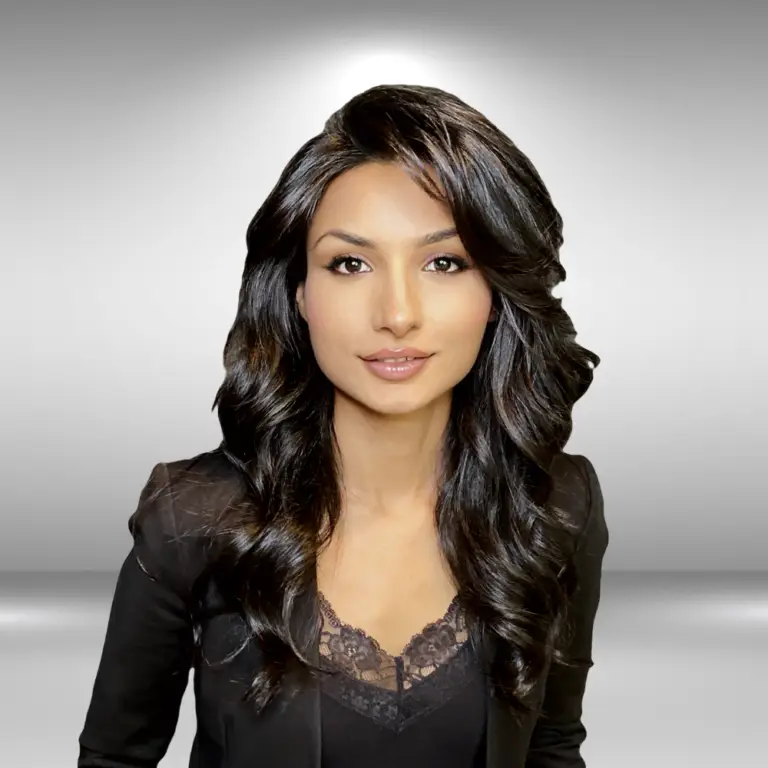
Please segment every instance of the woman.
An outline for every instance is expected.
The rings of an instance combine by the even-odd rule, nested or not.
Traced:
[[[587,390],[600,357],[576,344],[573,324],[550,289],[566,276],[558,259],[563,223],[531,162],[489,120],[454,96],[432,87],[376,86],[350,100],[293,158],[247,229],[248,250],[237,314],[223,353],[227,375],[215,399],[224,440],[214,451],[154,466],[129,525],[135,544],[120,570],[102,656],[80,741],[79,768],[156,766],[168,748],[192,667],[198,726],[189,766],[196,768],[340,768],[348,766],[531,768],[583,766],[581,713],[608,533],[595,469],[586,458],[562,451],[572,431],[572,406]]]

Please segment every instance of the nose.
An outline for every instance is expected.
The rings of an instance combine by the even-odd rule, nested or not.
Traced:
[[[418,282],[418,278],[410,274],[403,267],[386,272],[380,269],[374,297],[374,324],[377,330],[384,329],[391,331],[397,337],[404,336],[421,324],[422,317],[422,305]]]

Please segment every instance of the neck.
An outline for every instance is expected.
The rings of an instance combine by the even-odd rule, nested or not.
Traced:
[[[338,394],[334,405],[334,429],[341,456],[345,508],[352,514],[391,519],[411,517],[422,512],[433,514],[438,484],[438,475],[445,431],[449,419],[451,401],[449,392],[445,397],[418,411],[405,414],[381,414],[372,412]]]

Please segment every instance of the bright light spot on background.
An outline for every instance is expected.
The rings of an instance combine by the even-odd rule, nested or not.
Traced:
[[[385,45],[371,49],[370,41],[363,50],[357,49],[347,50],[343,56],[332,57],[333,64],[329,66],[324,84],[328,86],[324,99],[338,107],[357,94],[375,85],[390,84],[437,85],[435,74],[444,67],[437,65],[437,57],[426,52],[415,53]]]

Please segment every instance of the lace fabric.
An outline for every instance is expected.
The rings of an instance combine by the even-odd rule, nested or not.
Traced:
[[[399,656],[392,656],[382,649],[377,641],[362,630],[342,622],[326,598],[319,592],[318,597],[323,623],[320,636],[320,661],[322,667],[332,673],[323,680],[323,690],[341,703],[372,719],[380,725],[399,731],[418,717],[432,711],[467,684],[471,676],[473,658],[464,616],[457,596],[451,603],[443,617],[429,624],[413,636]]]

